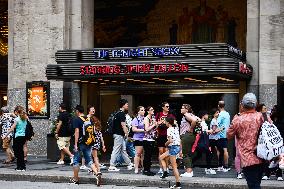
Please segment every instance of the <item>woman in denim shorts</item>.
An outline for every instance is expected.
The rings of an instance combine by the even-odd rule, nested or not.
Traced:
[[[176,155],[178,155],[179,154],[181,149],[180,146],[180,139],[179,130],[176,124],[175,123],[175,119],[171,117],[167,117],[165,120],[165,123],[168,128],[167,131],[167,138],[166,147],[167,145],[169,150],[162,154],[159,158],[161,162],[163,169],[164,172],[160,178],[164,179],[164,178],[168,177],[168,173],[166,169],[166,163],[165,159],[168,157],[169,157],[172,165],[174,175],[176,180],[176,184],[169,188],[176,188],[180,189],[181,188],[180,177],[177,166],[176,159]]]

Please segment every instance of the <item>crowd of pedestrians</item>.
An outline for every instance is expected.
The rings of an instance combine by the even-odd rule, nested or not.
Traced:
[[[226,172],[230,171],[229,164],[228,139],[235,140],[236,153],[235,160],[235,166],[237,173],[237,178],[241,179],[245,175],[249,188],[256,189],[260,188],[261,179],[269,179],[272,171],[276,171],[278,181],[282,180],[282,173],[279,167],[270,164],[257,157],[255,153],[259,129],[264,121],[277,122],[278,116],[272,111],[271,117],[267,114],[265,104],[260,104],[257,108],[257,101],[254,94],[248,92],[240,103],[240,112],[231,119],[230,114],[225,110],[226,105],[224,101],[219,101],[216,108],[210,111],[203,110],[195,114],[190,104],[182,104],[180,111],[182,118],[178,123],[176,119],[177,115],[170,114],[170,104],[166,102],[161,103],[162,111],[157,114],[152,106],[145,107],[141,105],[137,107],[133,117],[128,114],[129,105],[127,100],[122,98],[119,102],[120,108],[112,114],[111,134],[113,138],[113,146],[108,171],[117,172],[121,170],[115,166],[119,163],[125,163],[128,170],[134,170],[134,174],[142,173],[143,175],[152,176],[159,174],[161,179],[167,178],[171,168],[175,177],[175,184],[170,188],[181,188],[180,177],[194,177],[193,166],[203,153],[206,157],[206,167],[203,174],[214,175],[219,171]],[[95,176],[98,187],[101,183],[102,174],[100,170],[104,165],[99,163],[99,151],[106,151],[101,122],[95,115],[95,108],[91,105],[87,107],[88,114],[84,116],[84,107],[80,105],[75,106],[75,115],[68,113],[65,104],[60,104],[55,134],[60,152],[60,158],[57,164],[64,164],[65,155],[69,156],[74,174],[71,182],[79,185],[79,169],[86,169]],[[16,158],[17,162],[16,171],[25,171],[26,144],[25,129],[28,121],[28,117],[23,107],[17,106],[12,114],[5,106],[1,110],[0,123],[2,127],[3,148],[6,152],[7,158],[4,163],[12,163]],[[153,157],[159,160],[160,170],[156,173],[151,170]],[[218,166],[215,170],[212,166],[212,159],[215,152],[218,159]],[[71,136],[75,142],[73,151],[69,151]],[[182,159],[184,170],[178,168],[177,159]],[[154,150],[158,150],[158,155],[154,157]],[[10,147],[13,138],[13,151]]]

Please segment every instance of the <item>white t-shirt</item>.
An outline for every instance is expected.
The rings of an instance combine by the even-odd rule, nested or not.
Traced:
[[[201,123],[202,131],[207,131],[208,129],[208,127],[205,121],[202,121]]]
[[[215,119],[214,117],[211,121],[210,125],[210,129],[215,129],[213,127],[217,128],[218,125],[216,117]],[[209,140],[210,139],[218,140],[219,138],[219,137],[218,133],[214,134],[210,134],[209,136]]]
[[[169,144],[169,146],[176,145],[180,145],[180,138],[179,131],[178,127],[169,127],[167,130],[167,137],[173,140],[173,142]]]

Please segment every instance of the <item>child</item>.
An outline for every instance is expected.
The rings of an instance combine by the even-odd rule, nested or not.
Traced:
[[[167,131],[167,139],[168,139],[165,145],[167,146],[169,150],[162,154],[159,158],[163,168],[163,172],[164,171],[161,177],[162,179],[168,177],[168,174],[166,164],[166,158],[169,157],[171,162],[174,174],[176,180],[176,184],[170,187],[171,188],[180,189],[181,187],[180,178],[179,173],[177,168],[176,157],[179,154],[180,150],[180,139],[179,130],[177,126],[175,125],[175,121],[173,117],[168,117],[165,119],[165,123],[168,128]]]

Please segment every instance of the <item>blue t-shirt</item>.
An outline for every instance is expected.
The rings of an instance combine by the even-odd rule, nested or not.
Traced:
[[[217,119],[218,127],[219,129],[223,129],[223,130],[219,132],[219,138],[227,138],[226,135],[228,129],[230,125],[230,116],[228,112],[226,111],[221,111],[219,114],[219,115]]]
[[[27,123],[27,120],[23,120],[19,117],[18,117],[16,118],[15,119],[16,123],[17,121],[16,127],[15,138],[22,136],[25,136],[25,131]]]

